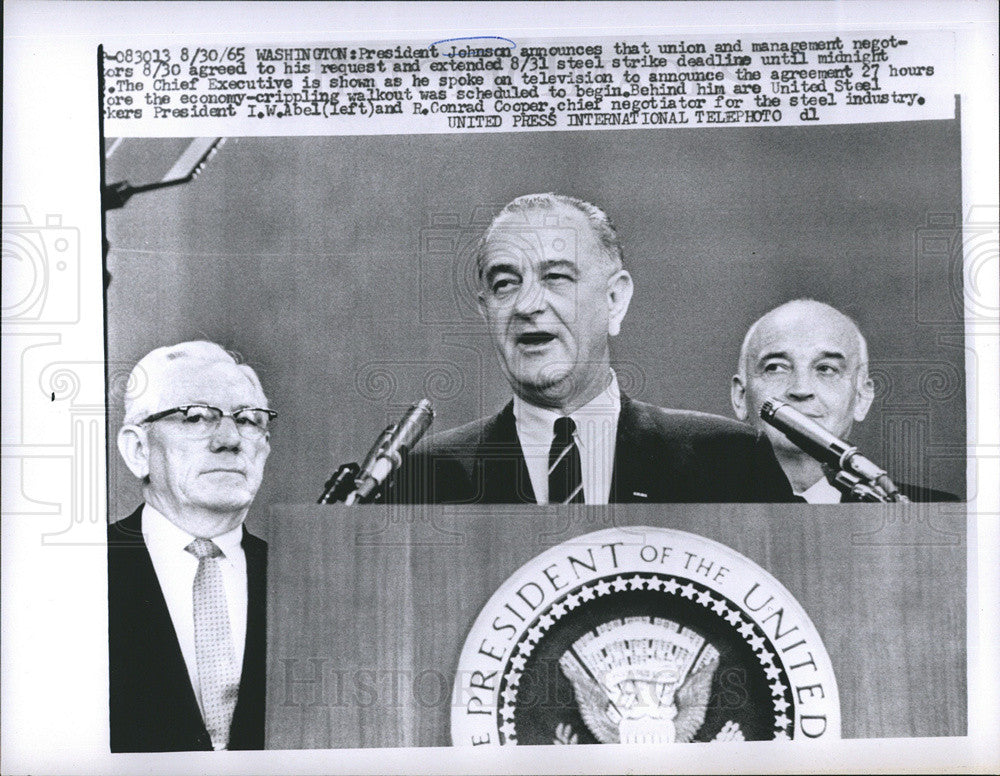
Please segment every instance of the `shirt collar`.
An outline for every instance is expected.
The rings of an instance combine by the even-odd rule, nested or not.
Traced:
[[[808,503],[819,504],[841,503],[842,495],[841,491],[829,482],[825,477],[821,477],[818,481],[804,491],[795,494],[805,499]]]
[[[541,449],[547,450],[552,443],[554,423],[562,414],[553,410],[535,406],[515,395],[513,409],[517,430],[522,441],[530,445],[539,445]],[[611,421],[611,427],[616,427],[621,408],[621,396],[616,374],[612,368],[610,381],[607,388],[586,404],[569,414],[574,421],[578,429],[585,427],[598,427],[597,421],[606,420]],[[586,450],[588,434],[577,434],[577,443]]]
[[[147,544],[155,544],[171,551],[182,552],[196,538],[191,535],[171,522],[168,518],[147,503],[143,507],[142,520],[142,532]],[[243,530],[242,524],[223,534],[212,538],[213,542],[218,546],[227,560],[231,562],[235,553],[241,545]]]

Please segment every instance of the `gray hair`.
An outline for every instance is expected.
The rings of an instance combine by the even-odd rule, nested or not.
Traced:
[[[140,359],[130,373],[124,399],[124,424],[135,424],[162,408],[158,406],[163,386],[173,365],[180,360],[187,360],[201,365],[217,363],[228,363],[237,366],[258,393],[267,407],[267,400],[258,376],[250,366],[241,363],[235,355],[215,343],[207,341],[190,341],[171,346],[156,348]]]
[[[849,323],[856,336],[861,369],[867,374],[869,356],[867,342],[856,322],[850,317],[828,304],[809,298],[799,298],[784,303],[766,313],[755,321],[749,328],[744,338],[740,349],[737,373],[740,378],[745,381],[747,374],[747,362],[749,354],[749,345],[760,325],[764,320],[776,312],[786,307],[805,303],[819,306],[833,312]]]
[[[624,267],[624,256],[615,227],[608,215],[601,209],[595,205],[578,198],[549,192],[545,193],[523,195],[511,201],[497,214],[480,239],[475,250],[477,273],[481,276],[487,245],[501,219],[511,215],[523,214],[533,210],[553,210],[559,205],[575,209],[586,218],[599,245],[606,256],[618,268]]]

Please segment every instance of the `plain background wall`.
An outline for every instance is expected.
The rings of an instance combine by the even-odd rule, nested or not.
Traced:
[[[109,507],[112,517],[130,513],[141,495],[114,446],[126,373],[152,347],[204,337],[239,352],[260,374],[272,406],[280,412],[270,459],[250,525],[274,503],[312,502],[337,464],[362,458],[380,430],[425,394],[437,405],[436,431],[497,410],[510,396],[471,298],[471,248],[496,209],[520,194],[550,190],[580,197],[605,208],[617,226],[637,292],[612,354],[625,392],[654,404],[730,415],[729,386],[742,336],[755,318],[784,301],[806,295],[829,303],[855,318],[868,339],[877,394],[867,422],[855,428],[854,441],[899,478],[965,495],[965,356],[962,331],[961,263],[953,228],[961,212],[959,121],[793,128],[686,129],[405,136],[228,139],[194,182],[138,196],[108,215],[110,287],[107,294],[109,381]],[[161,178],[187,144],[184,139],[127,139],[107,159],[107,180],[143,183]]]

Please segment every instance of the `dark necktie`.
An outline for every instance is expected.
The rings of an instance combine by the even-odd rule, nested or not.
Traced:
[[[209,539],[197,538],[184,549],[198,558],[199,562],[193,585],[193,594],[196,658],[205,724],[215,749],[225,749],[228,745],[229,733],[238,695],[240,677],[236,661],[222,574],[218,559],[224,555],[217,545]]]
[[[573,436],[576,428],[574,421],[568,417],[560,417],[555,421],[553,442],[550,450],[548,483],[549,485],[548,504],[584,503],[581,458]]]

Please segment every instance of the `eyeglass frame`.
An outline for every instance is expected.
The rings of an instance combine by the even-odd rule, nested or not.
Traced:
[[[187,405],[182,405],[154,413],[139,422],[135,425],[143,425],[152,423],[179,412],[186,413],[194,408],[201,408],[218,412],[220,416],[216,425],[203,438],[207,437],[216,432],[221,425],[223,418],[231,417],[239,435],[243,439],[256,439],[263,438],[270,433],[270,422],[278,417],[278,413],[271,409],[255,407],[247,407],[238,409],[230,413],[224,412],[221,408],[206,404],[194,403]],[[243,425],[237,422],[237,416],[241,413],[249,411],[264,412],[268,418],[268,426],[262,429],[255,424]],[[260,437],[253,436],[247,437],[241,429],[249,427],[260,429]]]

